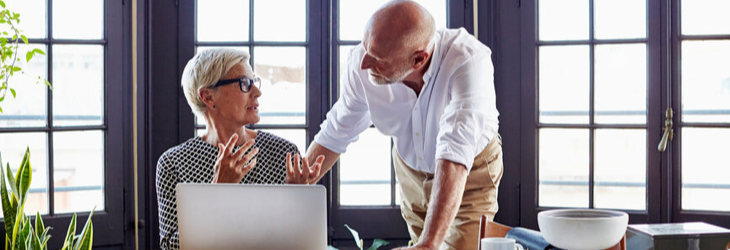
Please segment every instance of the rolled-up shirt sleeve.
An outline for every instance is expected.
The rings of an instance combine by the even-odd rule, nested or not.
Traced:
[[[459,67],[451,80],[450,99],[439,122],[439,132],[437,137],[436,154],[436,159],[447,160],[465,165],[467,170],[471,169],[475,158],[495,136],[498,128],[498,112],[496,106],[496,98],[494,89],[493,66],[490,58],[491,52],[487,49],[474,54]]]
[[[350,51],[347,71],[341,78],[342,86],[339,99],[327,114],[326,119],[320,126],[321,130],[315,137],[314,141],[330,150],[340,154],[345,152],[349,144],[358,140],[358,135],[366,129],[372,124],[368,107],[360,78],[358,74],[359,62],[359,56],[355,56],[354,49]]]

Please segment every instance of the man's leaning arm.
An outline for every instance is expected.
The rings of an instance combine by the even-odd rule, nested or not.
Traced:
[[[312,142],[309,147],[307,151],[306,157],[309,162],[315,162],[316,158],[320,155],[326,156],[324,162],[322,163],[322,167],[319,176],[316,178],[314,178],[316,184],[332,167],[339,157],[341,155],[321,145],[316,142]]]

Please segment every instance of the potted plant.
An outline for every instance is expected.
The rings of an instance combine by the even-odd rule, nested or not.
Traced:
[[[5,168],[0,167],[0,199],[2,207],[5,230],[5,250],[24,249],[44,250],[47,249],[47,242],[51,236],[49,235],[50,227],[45,227],[41,216],[37,211],[35,221],[33,224],[30,218],[25,215],[24,206],[27,199],[27,195],[32,179],[32,170],[30,162],[30,150],[27,148],[17,172],[13,174],[8,162]],[[75,236],[76,228],[76,214],[73,215],[65,238],[62,250],[80,250],[91,249],[93,238],[93,225],[91,221],[93,214],[93,209],[82,230],[81,234]],[[2,165],[2,156],[0,153],[0,166]],[[10,191],[6,188],[10,185]]]

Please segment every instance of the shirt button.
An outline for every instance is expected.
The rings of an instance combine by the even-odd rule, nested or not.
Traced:
[[[418,157],[419,161],[423,161],[423,158],[422,157]]]
[[[416,136],[420,136],[420,133],[416,132],[415,135]]]

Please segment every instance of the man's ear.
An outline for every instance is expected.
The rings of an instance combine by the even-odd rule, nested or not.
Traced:
[[[209,107],[213,107],[215,104],[214,99],[214,95],[213,90],[205,87],[198,89],[198,94],[200,99]]]
[[[413,68],[416,69],[421,69],[428,61],[430,54],[424,50],[419,50],[414,53],[413,57]]]

